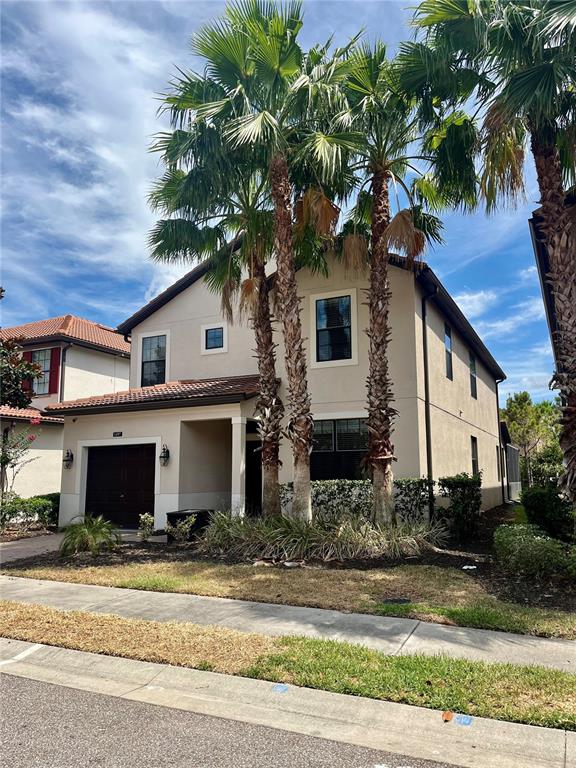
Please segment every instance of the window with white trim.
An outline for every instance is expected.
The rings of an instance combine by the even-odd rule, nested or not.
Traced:
[[[142,356],[141,379],[141,386],[151,386],[165,383],[166,379],[166,335],[160,335],[156,336],[147,336],[142,339]]]
[[[205,329],[205,350],[223,349],[224,345],[224,330],[222,326]]]
[[[316,321],[316,362],[326,362],[352,359],[352,324],[351,295],[343,295],[327,298],[317,299],[315,303]]]
[[[32,350],[31,362],[39,366],[42,372],[41,376],[33,380],[33,390],[35,395],[42,395],[50,393],[49,392],[51,361],[51,349]]]
[[[475,399],[477,399],[477,372],[476,359],[474,354],[470,350],[469,355],[470,381],[470,388],[471,396]]]

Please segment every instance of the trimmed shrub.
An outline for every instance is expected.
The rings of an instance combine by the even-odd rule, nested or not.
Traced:
[[[408,555],[417,555],[431,545],[443,544],[445,531],[437,525],[431,529],[424,525],[401,525],[393,529],[378,529],[362,518],[349,518],[336,525],[324,525],[316,520],[310,523],[285,517],[275,518],[242,518],[226,513],[217,513],[199,541],[199,549],[209,555],[224,555],[237,559],[266,559],[280,561],[305,560],[319,560],[323,561],[384,558],[395,559]]]
[[[49,501],[51,505],[51,510],[47,517],[46,525],[56,527],[58,524],[60,501],[60,492],[55,492],[53,493],[43,494],[31,497],[33,499],[43,499]]]
[[[434,482],[430,483],[427,478],[398,478],[394,480],[396,513],[399,518],[405,522],[419,522],[426,519],[429,505],[430,493],[434,488]]]
[[[120,535],[115,531],[112,523],[104,519],[102,515],[95,517],[87,515],[82,522],[66,527],[64,538],[60,547],[60,555],[65,556],[81,552],[89,551],[96,556],[104,548],[110,550],[120,543]]]
[[[369,519],[372,507],[372,484],[370,480],[323,480],[311,482],[311,493],[312,507],[314,518],[324,524],[338,524],[342,519],[357,518]],[[290,506],[292,501],[293,487],[292,483],[280,485],[280,493],[282,508],[285,512]]]
[[[521,495],[521,502],[524,507],[528,522],[541,528],[552,537],[568,540],[574,536],[575,524],[575,515],[574,508],[571,503],[562,497],[554,486],[538,487],[534,486],[523,491]]]
[[[51,525],[53,510],[52,503],[49,498],[39,497],[22,498],[14,493],[8,493],[4,495],[0,509],[0,530],[5,531],[8,527],[13,526],[25,531],[36,525],[46,527]]]
[[[476,475],[470,475],[466,473],[461,473],[456,475],[440,478],[438,482],[441,497],[449,499],[449,507],[436,509],[436,517],[444,521],[453,539],[458,542],[468,541],[477,534],[479,525],[482,499],[481,490],[482,479],[480,474]]]
[[[169,544],[173,540],[178,544],[185,544],[190,540],[192,531],[196,522],[196,515],[189,515],[184,519],[180,520],[174,525],[167,523],[165,529]]]
[[[543,578],[555,575],[567,575],[569,566],[566,552],[562,543],[546,535],[535,525],[503,525],[496,529],[494,537],[494,546],[496,557],[502,568],[514,575],[518,574],[533,578]]]

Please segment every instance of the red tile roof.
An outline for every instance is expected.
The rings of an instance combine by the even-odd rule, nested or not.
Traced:
[[[47,410],[57,413],[64,413],[84,410],[97,411],[118,411],[139,408],[170,407],[170,404],[191,406],[209,404],[213,402],[235,402],[253,397],[259,393],[259,375],[246,375],[242,376],[194,380],[173,381],[160,385],[136,388],[124,391],[57,403],[47,406]]]
[[[64,422],[63,418],[50,415],[48,415],[37,409],[32,407],[24,408],[17,408],[6,405],[0,406],[0,419],[21,420],[31,420],[40,419],[41,423],[50,423],[63,424]]]
[[[94,347],[126,355],[130,355],[130,344],[124,340],[123,336],[106,326],[69,314],[66,315],[28,323],[22,325],[0,329],[0,339],[15,337],[23,337],[27,343],[62,340],[79,342]]]

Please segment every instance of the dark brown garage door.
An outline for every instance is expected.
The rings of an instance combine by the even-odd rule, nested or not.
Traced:
[[[155,444],[107,446],[89,448],[86,499],[86,513],[96,516],[100,514],[118,526],[129,528],[137,528],[140,514],[145,513],[154,514],[154,506]]]

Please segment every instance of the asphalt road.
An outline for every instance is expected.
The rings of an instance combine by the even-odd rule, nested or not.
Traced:
[[[272,768],[454,768],[444,763],[424,761],[268,728],[90,693],[2,674],[0,678],[0,768],[261,768],[266,765]]]

